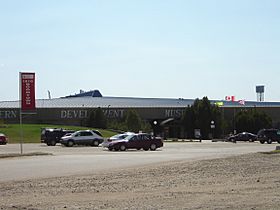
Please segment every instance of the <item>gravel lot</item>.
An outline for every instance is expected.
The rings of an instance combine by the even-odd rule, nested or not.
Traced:
[[[251,154],[236,155],[223,158],[219,155],[213,159],[201,158],[180,159],[161,162],[155,165],[147,164],[113,169],[104,171],[101,170],[91,174],[45,178],[34,178],[21,181],[0,181],[0,209],[72,209],[279,209],[280,203],[279,191],[280,183],[280,165],[280,154],[270,155],[250,152]],[[249,146],[257,150],[259,144],[236,144],[217,143],[218,150],[233,151],[229,147],[237,148],[241,151]],[[188,148],[193,148],[194,154],[208,151],[209,147],[208,143],[203,144],[195,143],[185,143]],[[174,146],[174,152],[177,143],[173,143],[162,151],[154,152],[142,152],[143,156],[150,153],[162,155],[166,149],[170,152]],[[263,150],[272,150],[276,145],[263,145]],[[93,148],[97,151],[104,152],[101,148]],[[127,155],[134,154],[128,152],[123,154]],[[61,156],[69,156],[62,152]],[[2,159],[0,164],[6,160]],[[51,149],[61,149],[57,147]]]
[[[27,209],[31,210],[40,209],[279,209],[280,203],[279,191],[280,183],[279,175],[280,171],[279,163],[280,161],[280,155],[266,155],[257,153],[219,159],[195,161],[190,162],[183,161],[161,164],[155,167],[147,166],[121,170],[85,176],[73,176],[44,179],[35,179],[22,182],[18,181],[14,182],[6,182],[0,183],[0,209]]]

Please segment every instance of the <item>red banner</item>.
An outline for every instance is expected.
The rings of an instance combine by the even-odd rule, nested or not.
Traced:
[[[25,73],[21,72],[20,74],[21,90],[21,107],[22,111],[35,111],[36,107],[35,106],[35,73]]]

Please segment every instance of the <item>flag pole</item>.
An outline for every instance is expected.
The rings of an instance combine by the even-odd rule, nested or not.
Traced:
[[[19,73],[19,99],[20,99],[19,102],[20,103],[19,106],[19,111],[20,113],[19,112],[20,122],[20,154],[23,154],[23,133],[22,118],[22,75],[20,71]]]
[[[23,154],[23,133],[22,118],[22,112],[20,108],[20,154]]]

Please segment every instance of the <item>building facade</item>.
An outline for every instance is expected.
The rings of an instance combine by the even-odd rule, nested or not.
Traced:
[[[162,122],[166,122],[162,128],[168,137],[184,138],[183,130],[178,123],[178,122],[183,115],[186,107],[191,106],[195,100],[191,99],[181,99],[144,98],[122,97],[104,97],[100,94],[95,95],[91,94],[82,96],[78,95],[68,97],[52,99],[36,99],[36,112],[27,114],[23,114],[23,123],[53,124],[58,125],[83,125],[85,121],[89,118],[91,112],[100,106],[108,120],[121,119],[125,117],[126,112],[130,109],[136,110],[141,118],[153,125],[156,120],[158,125]],[[224,119],[231,121],[237,112],[244,109],[256,109],[259,111],[263,111],[271,117],[274,127],[280,128],[280,102],[247,102],[243,105],[233,101],[211,101],[209,102],[219,104]],[[20,117],[20,105],[19,101],[2,101],[0,104],[0,120],[5,123],[19,123]]]

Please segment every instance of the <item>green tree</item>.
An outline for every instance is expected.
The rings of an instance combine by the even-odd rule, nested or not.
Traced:
[[[210,132],[214,132],[215,137],[217,137],[221,134],[222,126],[222,121],[220,108],[215,105],[212,105],[208,99],[207,97],[203,97],[203,99],[196,99],[191,107],[187,107],[184,114],[182,118],[182,123],[187,133],[187,138],[192,138],[194,135],[194,129],[200,129],[202,137],[202,138],[206,139],[209,138],[209,134]],[[214,121],[215,129],[211,131],[211,121]]]
[[[188,138],[192,138],[194,137],[195,121],[195,117],[194,110],[192,106],[188,106],[185,110],[185,111],[182,117],[182,121],[181,119],[183,125],[185,129],[187,139]]]
[[[95,112],[95,126],[96,128],[100,128],[104,129],[107,128],[107,119],[105,115],[104,114],[103,110],[102,110],[99,106]]]
[[[150,123],[146,121],[143,121],[142,119],[141,124],[141,130],[144,132],[148,133],[152,132],[152,127]]]
[[[212,120],[211,106],[210,102],[207,97],[203,97],[202,100],[196,99],[194,103],[194,106],[195,120],[196,118],[195,123],[196,128],[200,129],[201,131],[202,138],[206,139],[209,137],[210,129],[210,125]]]
[[[241,132],[245,131],[255,133],[257,133],[260,129],[265,128],[270,128],[272,124],[272,120],[271,119],[266,113],[257,111],[258,110],[252,109],[246,109],[237,113],[235,117],[236,127],[237,132]]]
[[[135,110],[130,110],[127,112],[126,119],[126,124],[129,131],[138,132],[139,132],[140,129],[141,131],[141,119],[138,114]]]
[[[100,107],[98,107],[98,108],[90,113],[89,122],[88,120],[88,125],[89,127],[100,128],[104,129],[107,128],[107,120],[104,114],[104,113]]]
[[[108,122],[108,128],[109,128],[121,133],[126,131],[128,130],[127,125],[125,121],[125,119],[110,119]]]
[[[225,123],[223,122],[222,115],[220,108],[216,105],[211,105],[211,116],[212,116],[211,118],[214,122],[215,128],[213,130],[214,134],[213,132],[214,138],[219,137],[220,137],[222,133],[222,129],[223,130],[225,125],[224,125]]]

